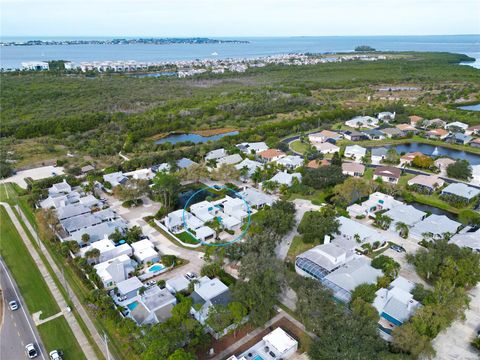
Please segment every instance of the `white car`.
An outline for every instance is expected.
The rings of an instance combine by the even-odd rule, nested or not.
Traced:
[[[9,302],[9,306],[10,310],[14,311],[18,309],[19,308],[18,303],[14,300],[13,300]]]
[[[50,360],[61,360],[63,359],[62,356],[63,355],[61,351],[57,350],[54,350],[50,352],[49,355]]]
[[[25,351],[28,358],[32,359],[37,357],[38,355],[38,353],[36,349],[34,344],[32,343],[25,345]]]

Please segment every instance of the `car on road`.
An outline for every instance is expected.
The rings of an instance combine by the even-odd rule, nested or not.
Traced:
[[[19,307],[18,303],[16,302],[18,301],[13,300],[9,302],[9,306],[10,310],[14,311],[18,309]]]
[[[38,355],[38,353],[34,344],[32,343],[25,345],[25,351],[28,358],[32,359],[37,357]]]
[[[185,274],[185,278],[190,281],[194,280],[198,278],[197,274],[196,274],[192,272],[188,272]]]
[[[394,244],[390,246],[391,249],[399,253],[406,252],[405,248],[404,248],[401,246]]]
[[[63,360],[62,355],[64,354],[59,350],[54,350],[50,352],[49,355],[50,360]]]

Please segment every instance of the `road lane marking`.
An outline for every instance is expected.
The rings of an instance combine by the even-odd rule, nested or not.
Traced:
[[[16,328],[17,326],[17,325],[15,321],[13,323]]]
[[[47,360],[46,359],[40,345],[40,343],[37,338],[28,317],[24,307],[22,303],[20,307],[24,315],[32,334],[36,344],[38,345],[38,348],[41,356],[43,360]],[[5,265],[1,259],[0,258],[0,263],[2,266],[6,276],[9,281],[16,296],[20,303],[20,297],[14,284],[12,278],[11,278]],[[22,342],[22,346],[24,346],[23,340]]]

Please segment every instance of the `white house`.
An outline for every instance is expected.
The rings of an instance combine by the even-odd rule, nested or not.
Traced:
[[[372,148],[371,153],[371,160],[372,164],[380,164],[386,157],[388,153],[388,149],[384,147],[381,147],[377,148]]]
[[[388,210],[400,205],[404,203],[394,199],[392,196],[379,192],[375,192],[369,196],[369,199],[365,201],[360,204],[353,204],[346,208],[348,212],[351,217],[362,216],[373,216],[377,211],[384,210]]]
[[[140,169],[125,173],[123,175],[127,177],[131,177],[132,179],[139,180],[152,180],[155,175],[155,174],[151,168],[147,168],[143,169]]]
[[[154,245],[149,239],[144,239],[139,241],[132,243],[131,247],[133,248],[133,255],[136,261],[140,263],[155,262],[160,260],[159,253],[155,249]]]
[[[472,184],[480,185],[480,164],[478,165],[473,165],[472,168],[472,181],[471,179]]]
[[[302,157],[295,155],[288,155],[276,161],[276,163],[282,165],[291,170],[293,170],[302,165],[304,161]]]
[[[257,161],[251,160],[247,158],[248,159],[245,159],[241,162],[235,165],[235,168],[240,171],[243,169],[247,169],[247,177],[251,177],[255,172],[258,168],[263,168],[263,164]]]
[[[345,147],[344,157],[352,159],[357,162],[361,162],[362,158],[365,156],[367,151],[366,148],[362,147],[358,145],[350,145]]]
[[[97,262],[101,263],[110,260],[119,256],[124,255],[131,256],[133,253],[131,246],[127,243],[121,244],[117,246],[111,239],[105,238],[80,249],[79,255],[85,258],[85,254],[91,250],[95,249],[99,250],[100,254],[97,260]]]
[[[275,201],[274,197],[256,189],[252,188],[246,188],[238,194],[250,205],[250,207],[259,209],[266,205],[271,206]]]
[[[67,194],[72,192],[72,190],[71,186],[67,183],[65,179],[62,182],[54,184],[48,189],[48,192],[50,196],[54,196],[60,194]]]
[[[226,156],[227,156],[227,151],[223,148],[219,148],[221,149],[216,149],[211,151],[207,153],[205,157],[205,161],[213,160],[217,160]]]
[[[217,278],[211,279],[205,276],[199,279],[197,283],[194,284],[194,290],[191,296],[193,303],[190,312],[195,318],[198,321],[203,325],[208,316],[208,311],[212,305],[222,305],[226,306],[230,300],[230,292],[227,286]]]
[[[129,317],[133,318],[139,326],[150,324],[154,324],[163,322],[172,316],[171,311],[176,303],[176,298],[166,289],[161,289],[156,285],[145,290],[141,296],[137,299],[136,304],[130,312]]]
[[[298,348],[298,342],[291,336],[281,328],[277,327],[275,330],[264,336],[262,340],[247,350],[238,358],[234,354],[226,360],[235,360],[258,359],[284,359],[286,360],[292,357],[296,352]]]
[[[135,269],[135,264],[126,253],[117,257],[101,263],[94,266],[94,268],[101,279],[105,288],[109,288],[114,287],[118,283],[123,281],[127,279],[130,273],[132,273]]]
[[[112,187],[113,188],[120,185],[124,184],[127,180],[127,177],[121,172],[115,172],[113,173],[112,173],[104,175],[103,176],[104,181],[110,183]]]
[[[457,232],[461,225],[461,223],[455,221],[450,219],[444,215],[439,215],[433,214],[420,222],[416,223],[412,228],[410,232],[410,236],[417,240],[421,240],[424,234],[428,234],[434,239],[439,239],[443,237],[446,233],[453,234]]]
[[[50,70],[49,69],[49,63],[44,61],[26,61],[28,62],[23,62],[21,63],[22,67],[23,70],[36,71]]]
[[[186,277],[180,275],[176,277],[166,280],[165,285],[168,290],[173,294],[187,290],[189,286],[190,282],[190,281],[185,278]]]
[[[240,150],[246,154],[256,154],[265,150],[269,149],[265,142],[254,142],[250,143],[247,142],[236,145]]]
[[[221,158],[217,160],[217,167],[219,167],[224,164],[227,165],[233,165],[239,163],[243,160],[240,154],[233,154]]]
[[[190,212],[199,219],[205,223],[206,222],[213,220],[215,216],[218,209],[210,202],[205,200],[198,203],[194,204],[190,206]]]
[[[393,113],[389,112],[380,112],[377,116],[378,119],[382,121],[387,122],[395,119],[396,114],[394,111]]]
[[[313,143],[313,145],[317,150],[318,151],[323,154],[328,154],[332,153],[339,152],[340,148],[337,146],[331,143],[327,142],[322,142],[324,143]]]
[[[453,131],[457,129],[460,129],[464,131],[468,129],[469,125],[458,121],[454,121],[456,122],[452,122],[445,125],[445,129],[451,131]]]
[[[273,177],[268,181],[275,182],[281,185],[285,185],[290,187],[293,183],[294,179],[297,179],[300,183],[302,178],[302,177],[300,173],[295,173],[291,174],[284,171],[285,172],[279,172]]]
[[[379,120],[370,116],[357,116],[345,122],[345,126],[346,125],[353,128],[360,128],[367,127],[374,128],[378,126],[379,122]]]

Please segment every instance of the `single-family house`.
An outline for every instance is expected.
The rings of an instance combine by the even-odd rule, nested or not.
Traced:
[[[456,132],[461,131],[463,132],[468,129],[469,125],[458,121],[454,121],[456,122],[452,122],[445,125],[445,129],[451,132]]]
[[[277,149],[267,149],[257,154],[263,162],[272,162],[277,161],[282,158],[286,156],[287,155],[283,152]]]
[[[394,184],[397,184],[401,176],[401,169],[397,168],[398,167],[386,166],[380,166],[376,168],[375,169],[373,178],[375,179],[373,180],[380,179],[381,179],[386,182]]]
[[[137,296],[139,290],[144,287],[143,283],[135,276],[134,276],[119,282],[118,281],[116,285],[118,297],[122,297],[127,299],[125,300],[131,299]]]
[[[381,140],[385,139],[385,134],[379,130],[377,129],[369,129],[371,130],[367,130],[363,131],[363,135],[364,133],[368,139],[373,140]]]
[[[450,158],[439,158],[434,161],[434,165],[443,173],[446,172],[447,169],[449,165],[453,164],[457,161]]]
[[[95,259],[87,258],[90,263],[101,263],[112,259],[119,256],[124,255],[131,256],[133,253],[132,249],[130,245],[126,243],[116,245],[111,239],[105,238],[80,249],[79,256],[86,257],[91,250],[95,249],[99,251],[99,257]]]
[[[400,129],[391,127],[392,128],[388,128],[380,129],[380,131],[384,133],[387,138],[399,138],[404,137],[406,136],[405,132],[401,131]]]
[[[181,276],[181,275],[170,279],[166,280],[165,285],[166,289],[172,293],[172,294],[176,294],[176,293],[188,290],[189,285],[190,281],[185,278],[185,276]]]
[[[347,211],[351,217],[364,216],[373,216],[378,211],[391,209],[402,204],[402,203],[391,196],[380,192],[376,192],[371,194],[368,199],[360,204],[354,204],[347,207]]]
[[[381,288],[377,290],[375,299],[373,305],[380,315],[379,326],[380,333],[385,339],[390,340],[392,331],[398,326],[402,325],[406,321],[414,314],[417,309],[421,306],[419,302],[414,299],[411,293],[415,285],[414,283],[401,276],[400,276],[390,284],[388,288]]]
[[[446,196],[452,195],[468,202],[472,200],[477,197],[480,193],[480,189],[473,187],[467,185],[463,183],[451,183],[446,187],[442,190],[441,195]]]
[[[212,221],[214,218],[218,209],[210,202],[205,200],[200,202],[199,202],[190,206],[190,211],[193,215],[199,219],[204,222]]]
[[[210,240],[215,239],[216,235],[216,231],[207,226],[202,226],[194,230],[195,234],[193,234],[194,237],[200,241],[198,242],[206,242]]]
[[[395,119],[396,113],[394,112],[380,112],[377,116],[377,118],[381,121],[387,122],[391,121]]]
[[[176,303],[176,298],[166,289],[161,289],[156,285],[145,290],[139,297],[130,311],[129,316],[140,326],[150,324],[162,323],[172,316],[171,311]]]
[[[241,197],[244,200],[248,203],[250,207],[254,208],[259,209],[265,206],[271,206],[275,201],[274,197],[256,189],[248,187],[238,193]]]
[[[277,328],[262,338],[262,340],[242,353],[238,358],[234,355],[230,356],[227,360],[244,360],[252,358],[253,359],[267,359],[271,358],[276,359],[284,359],[286,360],[292,357],[296,352],[298,348],[298,342],[289,334],[279,327]]]
[[[293,184],[294,179],[297,179],[300,183],[302,178],[302,177],[300,173],[294,173],[290,174],[285,171],[281,172],[283,171],[277,173],[274,177],[273,177],[268,181],[275,182],[281,185],[285,185],[289,187]]]
[[[194,165],[197,165],[197,163],[187,158],[182,158],[176,161],[176,165],[178,169],[185,169],[189,168]]]
[[[460,247],[465,247],[470,249],[476,252],[480,252],[480,228],[473,228],[465,231],[463,229],[461,233],[457,234],[450,238],[449,242],[454,244]]]
[[[416,115],[411,115],[413,116],[409,116],[410,121],[410,125],[414,126],[415,127],[421,127],[422,123],[424,120],[424,118]]]
[[[345,176],[346,175],[358,177],[364,176],[363,175],[365,171],[365,165],[357,163],[351,162],[345,162],[343,163],[342,164],[342,172]]]
[[[159,261],[160,257],[158,252],[155,250],[155,246],[151,241],[147,239],[143,239],[138,241],[131,244],[133,251],[133,257],[138,263],[143,264],[149,262],[154,262]]]
[[[402,223],[410,227],[423,220],[427,215],[427,213],[417,209],[411,205],[401,204],[401,205],[394,207],[383,214],[384,215],[389,217],[392,221],[390,226],[390,230],[396,232],[396,226],[398,223]]]
[[[71,192],[72,192],[72,190],[71,186],[67,183],[65,179],[62,182],[54,184],[48,189],[48,192],[50,196],[60,194],[67,194]]]
[[[457,232],[461,225],[461,223],[455,221],[450,219],[444,215],[439,215],[433,214],[413,226],[410,231],[410,236],[418,240],[422,239],[424,234],[428,234],[434,239],[439,239],[443,237],[445,233],[454,234]]]
[[[306,167],[310,169],[317,169],[322,166],[328,166],[330,165],[330,161],[326,159],[316,159],[309,161]]]
[[[452,143],[455,144],[466,145],[470,143],[473,139],[474,138],[463,133],[457,132],[452,134],[446,138],[446,142]]]
[[[433,129],[426,132],[427,137],[431,139],[443,140],[449,136],[449,132],[446,130],[442,128],[437,128],[439,129]]]
[[[446,124],[447,123],[443,120],[438,118],[434,118],[436,119],[433,119],[426,121],[426,127],[429,128],[445,128]]]
[[[288,155],[276,161],[276,163],[282,165],[288,169],[293,170],[301,166],[302,166],[304,161],[302,157],[297,155]]]
[[[476,138],[474,139],[470,142],[470,146],[477,148],[480,148],[480,138]]]
[[[374,128],[378,126],[379,122],[379,120],[370,116],[357,116],[345,122],[345,125],[354,128],[362,128],[367,127]]]
[[[77,191],[73,191],[67,194],[57,194],[49,195],[46,199],[42,200],[39,204],[42,209],[58,209],[58,208],[77,203],[79,203],[80,199],[80,195]]]
[[[217,160],[224,157],[228,155],[226,150],[223,148],[219,148],[221,149],[216,149],[211,151],[207,153],[205,157],[205,161],[213,160]]]
[[[257,161],[251,160],[247,158],[235,165],[235,168],[240,171],[243,171],[245,168],[246,173],[246,177],[250,177],[254,174],[258,167],[259,169],[263,168],[263,164]]]
[[[434,175],[418,175],[413,178],[407,181],[408,186],[418,187],[419,188],[430,193],[438,188],[442,187],[445,183],[444,180]]]
[[[136,180],[152,180],[155,175],[155,174],[151,168],[146,168],[142,169],[138,169],[130,172],[124,173],[125,174],[123,175]]]
[[[471,135],[469,136],[476,135],[480,135],[480,123],[479,125],[475,125],[468,127],[466,131],[465,132],[466,135]]]
[[[116,284],[123,281],[127,279],[129,275],[135,271],[135,263],[128,255],[124,254],[117,257],[104,262],[98,264],[94,266],[94,270],[95,269],[103,284],[105,288],[110,288],[115,287]]]
[[[228,155],[217,160],[217,168],[224,164],[227,165],[234,165],[241,162],[243,160],[240,154],[231,154],[233,155]]]
[[[400,166],[411,165],[414,158],[416,157],[420,157],[424,156],[424,154],[420,152],[410,152],[400,157]]]
[[[195,318],[199,322],[204,325],[207,318],[210,307],[214,305],[222,305],[226,306],[230,301],[230,292],[227,286],[217,278],[211,279],[205,276],[199,279],[197,283],[194,284],[194,290],[191,296],[193,303],[190,312]]]
[[[73,217],[85,214],[90,214],[91,210],[90,208],[84,205],[77,203],[73,203],[75,204],[70,204],[65,206],[61,206],[58,208],[56,210],[58,220],[64,220]]]
[[[368,139],[367,135],[362,132],[357,131],[353,130],[348,130],[343,132],[343,137],[344,135],[345,139],[352,141],[359,141],[366,140]]]
[[[127,223],[122,219],[115,219],[117,220],[102,222],[102,223],[78,230],[71,234],[71,236],[65,240],[75,240],[81,246],[85,246],[108,237],[112,234],[117,230],[123,233],[127,227]],[[88,234],[88,241],[85,243],[83,234]]]
[[[111,187],[113,188],[117,186],[123,185],[127,180],[127,177],[120,171],[121,172],[116,172],[108,174],[103,175],[103,178],[104,182],[110,183]]]
[[[405,133],[415,133],[419,131],[413,126],[409,124],[399,124],[395,126],[396,128]]]
[[[342,138],[342,135],[336,132],[329,130],[322,130],[321,132],[313,133],[309,134],[308,137],[310,142],[313,143],[330,142],[335,143]]]
[[[336,240],[339,238],[343,238],[354,242],[358,245],[366,243],[372,244],[377,241],[384,243],[386,239],[381,232],[369,226],[363,224],[354,220],[341,216],[337,219],[340,223],[339,231],[340,235],[336,236]]]
[[[332,153],[339,152],[340,148],[337,146],[329,142],[326,142],[322,143],[314,143],[313,145],[317,150],[318,151],[323,154],[328,154]]]
[[[170,171],[171,167],[172,166],[168,163],[160,163],[162,164],[153,165],[151,168],[154,173],[162,172],[167,173]]]
[[[243,152],[248,155],[251,154],[256,154],[263,151],[264,151],[270,148],[264,143],[266,142],[254,142],[250,143],[246,142],[244,143],[238,144],[237,147],[238,148]]]
[[[472,168],[472,176],[471,183],[476,185],[480,185],[480,164],[478,165],[473,165]]]
[[[361,159],[365,157],[367,151],[366,148],[362,147],[358,145],[350,145],[345,147],[344,157],[352,159],[357,162],[361,162],[363,160]]]
[[[384,160],[386,159],[388,153],[388,149],[384,147],[379,147],[377,148],[372,148],[371,151],[371,160],[372,164],[379,164]]]

